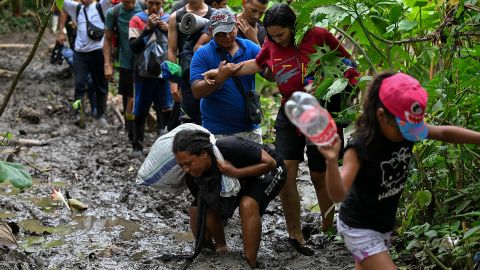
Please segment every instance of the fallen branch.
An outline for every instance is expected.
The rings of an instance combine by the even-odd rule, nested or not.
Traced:
[[[24,63],[23,63],[14,80],[10,87],[9,91],[5,97],[2,105],[0,108],[0,117],[2,116],[15,89],[23,73],[33,59],[38,48],[40,42],[44,34],[46,29],[49,24],[54,10],[55,0],[53,0],[50,11],[49,11],[48,15],[45,19],[37,37],[35,41],[32,49],[28,57]],[[0,8],[4,2],[9,0],[4,0],[0,4]]]
[[[0,76],[11,77],[15,75],[16,73],[16,72],[4,69],[0,69]]]
[[[31,48],[34,46],[31,44],[20,44],[10,43],[6,43],[4,44],[0,44],[0,48]]]
[[[114,111],[117,117],[123,126],[124,124],[125,126],[125,122],[124,118],[119,110],[115,107],[114,106]]]
[[[48,172],[52,170],[52,168],[47,168],[43,169],[38,167],[32,163],[23,158],[18,155],[15,156],[18,158],[27,164],[27,165],[40,172]]]
[[[19,138],[21,139],[13,139],[9,141],[11,145],[12,144],[14,145],[29,146],[45,146],[50,144],[51,143],[47,141],[43,141],[32,139],[23,139]]]
[[[440,269],[445,270],[450,270],[452,269],[446,266],[432,253],[429,248],[425,246],[425,251],[435,263]]]

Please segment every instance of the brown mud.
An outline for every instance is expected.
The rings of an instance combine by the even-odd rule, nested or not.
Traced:
[[[249,269],[242,256],[242,244],[240,222],[237,212],[226,227],[226,237],[230,251],[225,254],[202,252],[194,262],[187,264],[183,261],[169,260],[169,254],[191,254],[194,246],[193,237],[189,231],[187,208],[191,199],[186,192],[178,195],[135,185],[135,179],[142,160],[132,157],[126,135],[113,109],[115,98],[109,99],[108,126],[102,126],[87,114],[86,128],[82,129],[74,125],[71,105],[73,94],[73,78],[69,75],[67,63],[60,66],[49,64],[49,53],[54,41],[52,34],[47,32],[33,61],[27,69],[0,121],[0,132],[10,131],[16,139],[32,139],[50,143],[44,146],[21,146],[11,158],[13,162],[24,164],[33,177],[33,186],[22,192],[6,183],[0,184],[0,219],[19,225],[17,236],[20,247],[15,249],[0,246],[0,269]],[[258,257],[265,269],[349,269],[353,267],[351,257],[339,241],[324,241],[324,236],[317,231],[321,221],[318,212],[310,212],[308,208],[315,204],[315,195],[307,175],[304,171],[299,178],[299,185],[302,196],[302,220],[311,233],[308,242],[315,250],[315,256],[307,257],[299,254],[287,245],[285,224],[278,198],[272,202],[262,220],[262,240]],[[28,55],[30,48],[22,46],[18,48],[1,48],[0,53],[0,69],[16,72]],[[63,206],[50,200],[51,187],[59,187],[64,193],[67,189],[71,196],[89,205],[88,209],[81,213],[71,213]],[[37,33],[17,33],[0,36],[0,43],[17,43],[32,44]],[[0,74],[1,101],[6,94],[13,79],[11,72],[4,72]],[[1,157],[4,161],[18,146],[8,145],[1,147]],[[156,133],[147,133],[147,146],[154,142]]]

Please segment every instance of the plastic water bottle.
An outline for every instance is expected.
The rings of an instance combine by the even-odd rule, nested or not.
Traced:
[[[307,93],[301,92],[294,92],[285,105],[285,112],[287,116],[294,125],[298,127],[301,132],[313,143],[320,146],[322,145],[326,145],[332,142],[337,131],[335,122],[327,110],[320,106],[315,97]]]

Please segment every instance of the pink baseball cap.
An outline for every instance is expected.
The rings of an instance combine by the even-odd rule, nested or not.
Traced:
[[[387,110],[395,116],[397,124],[402,135],[407,140],[416,142],[426,138],[428,134],[428,129],[424,120],[424,116],[428,99],[428,94],[416,79],[404,73],[398,73],[383,80],[379,91],[380,99]]]

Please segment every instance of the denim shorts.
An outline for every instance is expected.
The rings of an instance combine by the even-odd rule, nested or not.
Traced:
[[[389,246],[390,246],[391,232],[383,233],[376,231],[368,229],[353,228],[347,225],[338,217],[337,220],[337,230],[341,235],[344,241],[347,248],[350,252],[354,258],[355,262],[359,263],[369,257],[380,253],[388,250]]]

